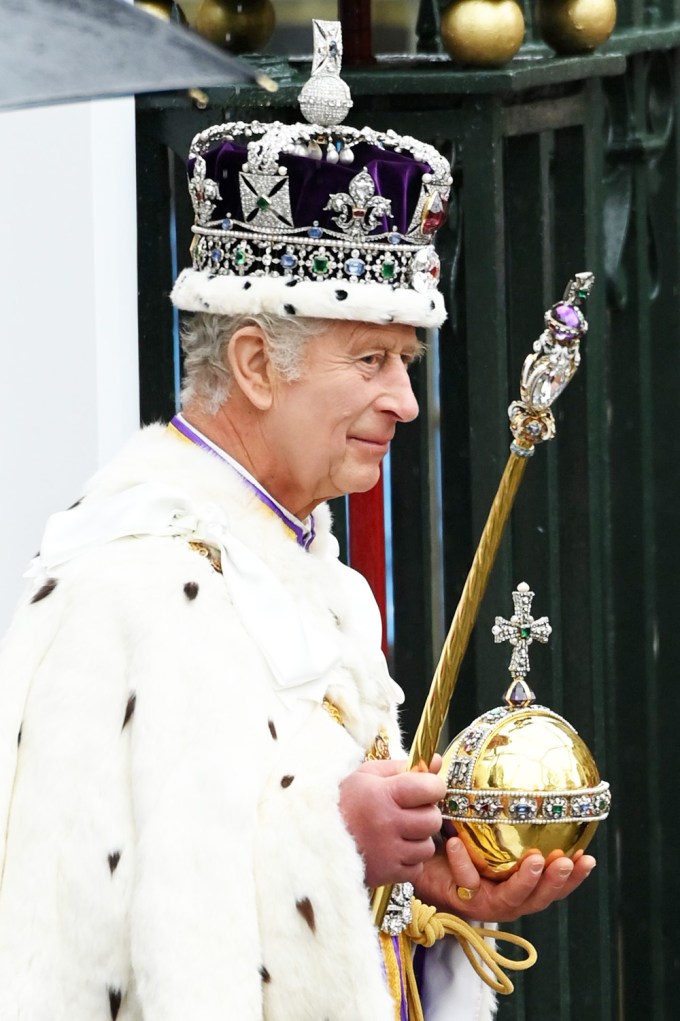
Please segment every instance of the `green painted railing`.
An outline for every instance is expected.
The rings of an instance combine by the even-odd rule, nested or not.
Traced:
[[[537,944],[540,962],[501,1006],[501,1021],[669,1021],[676,1017],[680,960],[673,927],[680,900],[680,828],[674,809],[680,692],[676,676],[680,650],[679,610],[680,530],[678,523],[680,296],[680,3],[622,3],[616,34],[601,51],[582,57],[557,57],[532,39],[509,65],[496,71],[462,71],[437,54],[347,72],[355,102],[351,122],[394,127],[434,141],[455,159],[454,189],[449,222],[440,243],[450,317],[415,379],[424,413],[397,438],[392,455],[394,626],[393,670],[409,694],[408,728],[414,730],[446,622],[450,619],[507,454],[506,407],[516,395],[520,364],[542,326],[542,315],[574,271],[589,268],[597,274],[582,369],[557,408],[558,439],[537,453],[529,469],[488,592],[451,712],[452,734],[480,710],[497,704],[506,682],[506,654],[491,643],[490,628],[496,613],[508,613],[512,586],[526,579],[536,591],[535,610],[550,615],[554,630],[549,650],[535,653],[531,678],[541,698],[572,721],[592,748],[615,794],[612,815],[594,840],[599,866],[583,892],[520,927]],[[247,116],[290,118],[308,68],[279,62],[270,69],[283,85],[274,97],[246,89],[211,92],[205,112],[182,94],[139,99],[138,116],[142,418],[146,421],[171,413],[174,400],[173,322],[167,296],[173,277],[173,235],[181,238],[180,265],[185,264],[191,218],[182,162],[193,133],[217,119]],[[421,4],[421,45],[432,48],[436,4]]]

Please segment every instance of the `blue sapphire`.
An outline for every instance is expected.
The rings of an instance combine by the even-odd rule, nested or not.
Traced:
[[[307,232],[309,237],[315,239],[320,239],[323,233],[322,229],[318,226],[311,226]]]
[[[388,240],[391,245],[399,245],[402,239],[401,235],[395,232],[388,235]]]
[[[232,221],[229,217],[225,217],[222,221],[221,225],[223,230],[227,231],[231,230],[232,226]]]
[[[363,260],[356,258],[351,258],[346,260],[344,266],[345,271],[348,275],[357,276],[361,276],[364,274],[366,266]]]
[[[296,256],[288,253],[284,253],[280,258],[280,262],[281,266],[285,269],[292,269],[296,267],[298,260]]]
[[[223,255],[222,251],[219,249],[213,249],[210,253],[210,258],[214,263],[218,263],[222,261]]]

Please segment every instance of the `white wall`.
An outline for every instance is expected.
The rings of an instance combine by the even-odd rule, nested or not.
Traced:
[[[120,99],[0,114],[0,380],[3,414],[0,429],[0,635],[4,631],[21,586],[24,567],[38,549],[46,516],[76,501],[86,478],[116,451],[139,424],[134,133],[134,100]]]

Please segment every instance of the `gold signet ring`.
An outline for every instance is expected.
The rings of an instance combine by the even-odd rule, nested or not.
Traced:
[[[468,901],[473,899],[477,892],[478,891],[463,886],[459,886],[456,888],[456,892],[459,899],[463,900]]]

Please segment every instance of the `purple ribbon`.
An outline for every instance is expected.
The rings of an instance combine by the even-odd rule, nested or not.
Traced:
[[[315,528],[313,514],[309,515],[309,528],[305,528],[303,524],[272,499],[266,491],[262,488],[250,477],[243,474],[236,462],[225,454],[185,420],[182,415],[175,415],[169,424],[189,441],[214,455],[237,471],[241,479],[267,508],[274,513],[289,530],[294,534],[297,544],[306,550],[310,549],[315,537]]]

